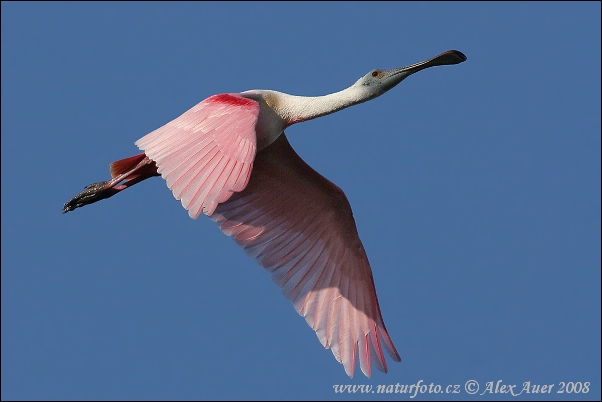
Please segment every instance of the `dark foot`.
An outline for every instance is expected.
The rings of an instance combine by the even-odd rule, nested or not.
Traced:
[[[94,183],[85,187],[85,189],[63,205],[63,213],[71,211],[77,208],[111,197],[119,191],[109,184],[110,181],[106,181],[102,182]]]

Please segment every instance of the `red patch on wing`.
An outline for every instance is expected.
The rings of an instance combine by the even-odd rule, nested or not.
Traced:
[[[228,94],[219,94],[210,97],[206,99],[206,102],[213,103],[218,103],[225,104],[233,106],[253,106],[256,102],[250,99],[239,96]]]

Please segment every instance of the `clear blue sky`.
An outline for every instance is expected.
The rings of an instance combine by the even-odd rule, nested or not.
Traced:
[[[409,395],[341,395],[333,393],[333,384],[459,384],[502,380],[506,384],[556,384],[548,399],[600,399],[600,3],[30,3],[2,2],[2,150],[2,312],[2,399],[409,399]],[[449,49],[459,49],[469,57],[466,63],[421,71],[379,99],[288,129],[289,140],[304,160],[347,192],[371,264],[385,322],[403,361],[368,379],[358,371],[352,381],[273,283],[271,277],[205,217],[193,221],[158,177],[107,200],[62,216],[62,204],[90,183],[108,179],[108,163],[138,153],[133,142],[212,94],[268,88],[298,95],[320,95],[344,89],[372,69],[399,67],[421,61]],[[561,382],[590,382],[588,394],[556,394]],[[469,396],[463,391],[458,395],[419,394],[414,400],[445,398],[502,399],[500,395]]]

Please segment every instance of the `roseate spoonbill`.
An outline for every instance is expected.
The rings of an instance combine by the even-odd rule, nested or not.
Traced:
[[[370,71],[351,86],[337,93],[315,97],[295,96],[269,90],[252,90],[239,93],[214,95],[204,100],[174,120],[141,138],[135,143],[144,153],[111,163],[110,168],[112,179],[90,185],[63,206],[64,212],[107,198],[147,178],[161,175],[166,181],[168,187],[193,219],[204,213],[217,223],[221,229],[272,275],[272,279],[316,333],[322,345],[330,350],[352,378],[357,356],[363,373],[370,378],[372,365],[384,372],[388,371],[383,349],[396,361],[400,359],[383,322],[367,257],[358,235],[350,205],[343,191],[307,165],[293,150],[283,131],[290,125],[323,116],[382,95],[413,73],[433,66],[457,64],[467,59],[460,51],[450,50],[431,59],[402,68]]]

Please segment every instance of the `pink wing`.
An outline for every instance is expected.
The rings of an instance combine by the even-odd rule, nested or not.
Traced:
[[[208,215],[212,214],[218,204],[228,200],[232,194],[243,190],[249,181],[256,150],[256,141],[255,126],[259,113],[259,105],[256,101],[232,94],[222,94],[207,98],[174,120],[136,141],[136,145],[151,159],[156,162],[158,172],[165,179],[175,198],[179,199],[191,218],[195,219],[203,212]]]
[[[242,248],[271,274],[274,281],[316,333],[323,346],[331,349],[337,361],[343,364],[347,374],[352,378],[357,354],[362,372],[370,378],[372,361],[379,370],[386,372],[387,368],[382,346],[395,361],[401,360],[387,332],[380,312],[369,262],[358,235],[350,205],[342,190],[309,167],[293,150],[283,133],[276,141],[256,155],[255,164],[249,184],[242,192],[234,194],[227,202],[220,204],[210,218],[219,224],[222,231],[233,238]]]

